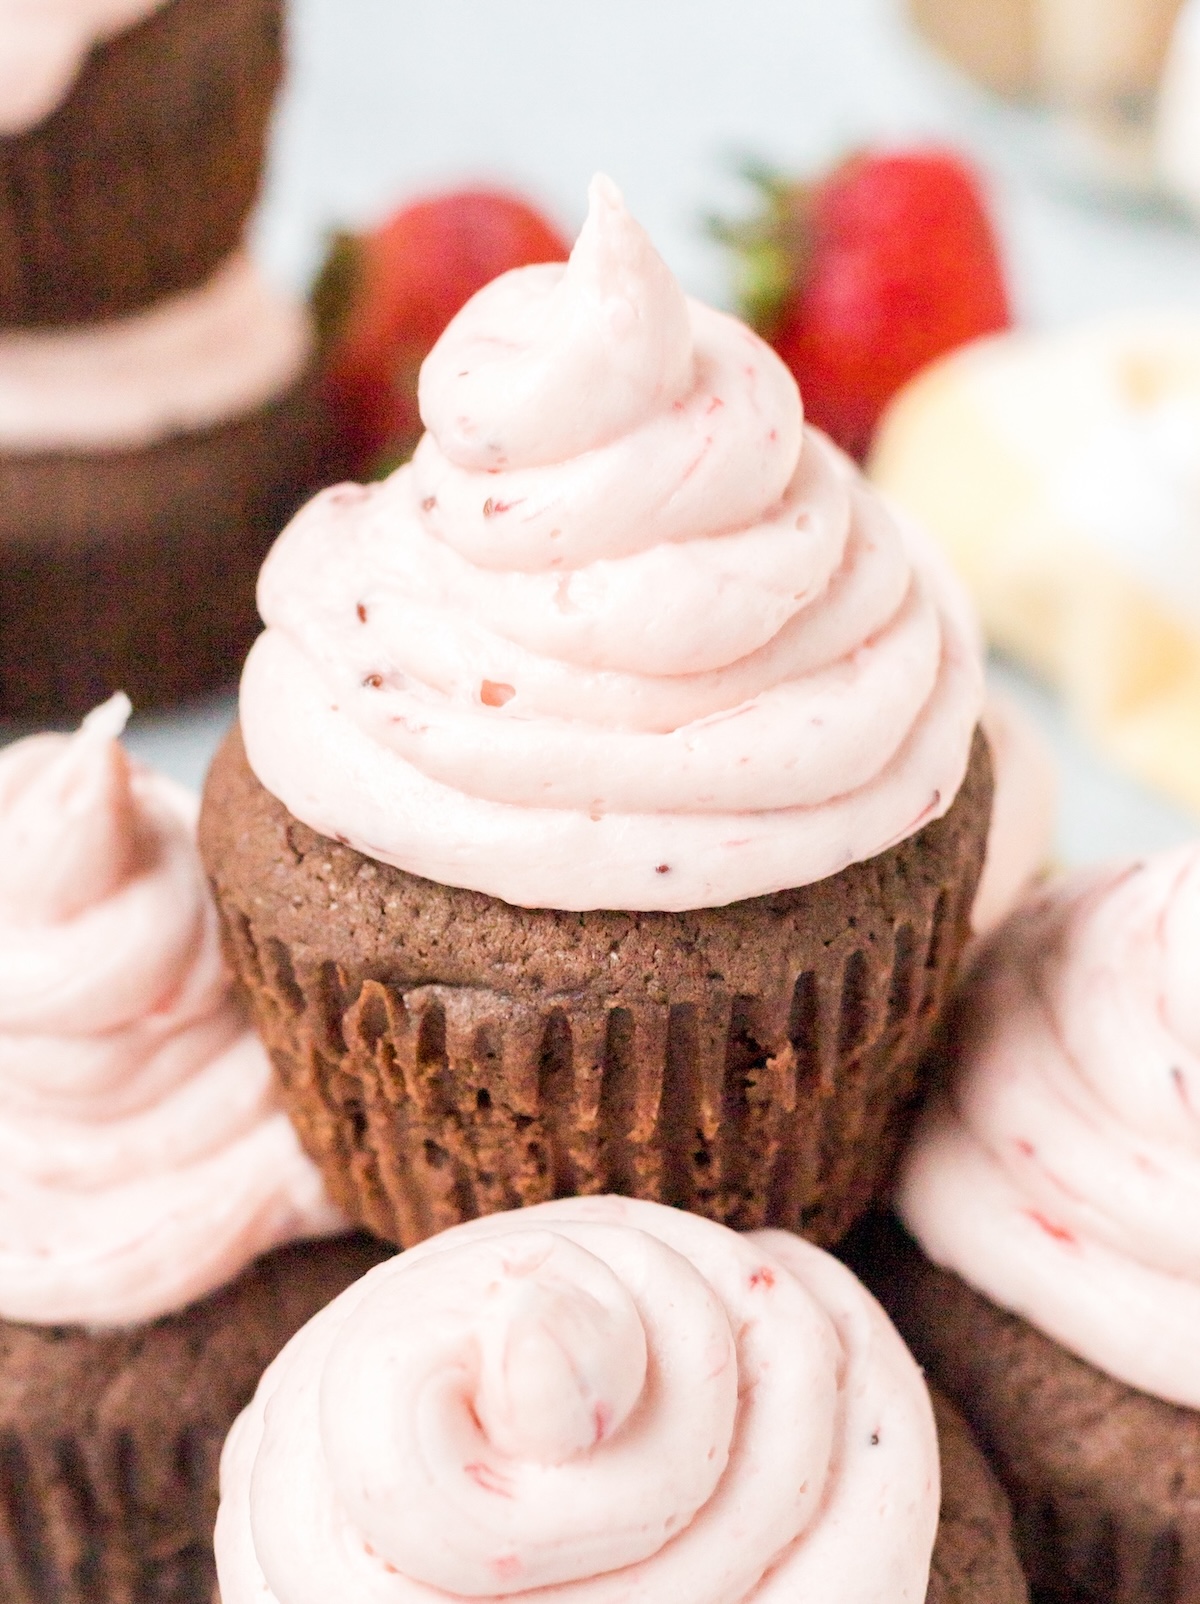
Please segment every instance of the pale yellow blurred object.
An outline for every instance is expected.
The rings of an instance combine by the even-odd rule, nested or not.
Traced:
[[[1168,192],[1191,208],[1200,210],[1200,3],[1196,0],[907,0],[914,24],[937,51],[971,78],[1002,95],[1052,108],[1080,170],[1103,176],[1122,188]]]
[[[1053,104],[1094,109],[1153,94],[1162,70],[1182,0],[909,0],[914,22],[932,43],[970,75],[1005,94],[1035,96]]]
[[[935,533],[972,589],[990,640],[1060,688],[1066,701],[1107,757],[1132,774],[1200,812],[1200,318],[1181,313],[1132,316],[1066,333],[1002,335],[966,348],[928,369],[900,393],[882,422],[870,467],[877,484]]]

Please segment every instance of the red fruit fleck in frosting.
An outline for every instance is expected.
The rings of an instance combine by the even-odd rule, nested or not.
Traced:
[[[516,695],[515,688],[511,685],[484,680],[481,685],[480,700],[485,706],[499,708],[507,704]]]

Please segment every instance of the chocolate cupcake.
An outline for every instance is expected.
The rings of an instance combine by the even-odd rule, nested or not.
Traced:
[[[200,288],[119,321],[60,330],[0,331],[0,717],[50,720],[80,712],[122,687],[142,706],[159,706],[228,683],[257,632],[253,597],[256,572],[275,535],[305,495],[321,482],[330,435],[317,390],[313,335],[306,306],[267,285],[247,256],[238,253]]]
[[[131,768],[116,739],[129,703],[114,699],[73,736],[33,736],[0,754],[0,1547],[0,1594],[14,1604],[209,1604],[213,1582],[210,1545],[219,1443],[271,1358],[297,1328],[386,1253],[378,1244],[349,1235],[276,1101],[268,1060],[232,997],[213,912],[193,848],[195,801],[159,776]]]
[[[160,706],[230,682],[257,631],[253,589],[258,567],[280,527],[322,477],[330,433],[318,397],[309,312],[300,302],[268,286],[248,257],[238,253],[201,288],[119,322],[55,331],[0,332],[0,716],[51,719],[85,709],[122,687],[142,706]]]
[[[51,6],[7,2],[0,6],[0,327],[61,326],[129,315],[159,298],[199,287],[237,248],[260,182],[269,115],[282,68],[282,0],[58,0]]]
[[[259,186],[269,112],[281,69],[281,0],[59,0],[47,5],[0,2],[0,718],[47,721],[82,712],[122,688],[144,706],[161,705],[229,683],[256,632],[253,578],[279,527],[325,478],[332,437],[319,395],[308,309],[265,285],[243,251],[243,232]]]
[[[381,1267],[349,1289],[287,1345],[230,1435],[222,1457],[216,1548],[221,1604],[387,1603],[388,1599],[493,1597],[733,1604],[811,1598],[936,1600],[938,1604],[1025,1604],[1026,1586],[1013,1552],[1005,1503],[954,1411],[932,1406],[916,1366],[875,1302],[837,1261],[786,1232],[740,1237],[711,1222],[645,1202],[610,1197],[563,1201],[467,1224]]]
[[[569,263],[506,274],[467,305],[426,361],[420,388],[427,433],[412,464],[375,488],[337,487],[312,502],[278,541],[259,582],[266,627],[243,672],[240,722],[209,776],[200,837],[236,967],[282,1080],[290,1112],[335,1197],[354,1218],[404,1246],[468,1217],[579,1192],[621,1191],[694,1209],[743,1228],[779,1223],[832,1242],[884,1186],[919,1083],[918,1065],[965,939],[991,808],[987,749],[976,733],[983,683],[973,630],[952,581],[916,532],[901,528],[836,449],[804,426],[795,382],[768,347],[738,322],[687,300],[608,182],[596,181],[591,214]]]
[[[932,1104],[904,1164],[897,1204],[912,1239],[894,1228],[855,1257],[934,1380],[962,1406],[1013,1500],[1022,1552],[1037,1597],[1100,1604],[1163,1604],[1200,1597],[1200,1369],[1195,1356],[1200,1168],[1200,1017],[1195,969],[1200,948],[1200,850],[1189,848],[1151,860],[1076,876],[1027,905],[983,947],[947,1027],[950,1088]]]

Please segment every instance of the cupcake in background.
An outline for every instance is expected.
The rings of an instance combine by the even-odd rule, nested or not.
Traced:
[[[206,784],[200,839],[236,966],[284,1084],[290,1112],[336,1198],[353,1218],[405,1246],[470,1216],[583,1192],[620,1191],[692,1208],[746,1228],[775,1222],[835,1241],[883,1185],[919,1083],[918,1065],[965,941],[987,833],[992,781],[979,720],[984,686],[974,621],[953,579],[919,532],[897,523],[845,458],[804,422],[796,383],[769,347],[739,322],[687,299],[610,182],[599,178],[571,263],[509,272],[467,303],[424,364],[420,386],[426,433],[412,464],[376,487],[337,486],[308,505],[265,563],[258,594],[266,626],[243,672],[239,718]]]
[[[1048,1599],[1089,1598],[1108,1604],[1167,1604],[1196,1597],[1200,1584],[1200,1369],[1197,1359],[1200,1163],[1200,850],[1191,847],[1150,859],[1073,875],[1030,901],[981,948],[945,1033],[949,1083],[923,1119],[903,1167],[896,1207],[910,1234],[875,1242],[867,1273],[933,1381],[961,1404],[1013,1499],[1022,1551],[1034,1592]]]
[[[256,631],[252,582],[268,545],[305,495],[324,482],[331,445],[328,416],[318,394],[314,329],[306,306],[267,284],[244,251],[243,231],[259,187],[269,113],[281,66],[281,0],[0,0],[0,619],[0,718],[50,720],[87,709],[123,685],[141,705],[162,705],[228,683]]]
[[[207,1604],[212,1590],[211,1532],[220,1442],[267,1364],[295,1329],[382,1256],[382,1248],[350,1236],[279,1107],[267,1058],[233,995],[194,842],[196,800],[169,780],[131,765],[117,739],[130,707],[119,696],[88,717],[78,734],[33,736],[0,752],[0,1480],[0,1594],[13,1604],[88,1604],[95,1599]]]
[[[0,0],[0,328],[58,327],[122,317],[204,283],[240,246],[245,220],[258,193],[270,113],[283,66],[283,0],[9,0]]]
[[[939,1402],[933,1408],[917,1368],[872,1298],[836,1260],[783,1231],[740,1237],[717,1224],[653,1204],[610,1197],[561,1201],[464,1225],[382,1266],[347,1291],[289,1342],[230,1435],[222,1457],[216,1548],[221,1604],[368,1604],[467,1597],[723,1604],[829,1598],[965,1604],[1026,1604],[1004,1501],[956,1414]]]
[[[1200,810],[1200,472],[1195,444],[1200,437],[1200,320],[1184,312],[1139,313],[1053,334],[1015,334],[977,343],[931,367],[903,391],[888,411],[875,442],[869,471],[875,483],[936,536],[967,580],[991,641],[1062,691],[1069,709],[1107,759],[1186,806]]]

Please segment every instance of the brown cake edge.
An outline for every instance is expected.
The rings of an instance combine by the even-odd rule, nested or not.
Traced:
[[[615,1190],[691,1209],[743,1229],[777,1223],[826,1245],[837,1240],[884,1186],[923,1083],[922,1056],[964,945],[990,810],[990,766],[984,738],[978,735],[967,779],[949,813],[909,842],[813,887],[680,915],[528,910],[402,873],[308,830],[256,781],[235,727],[216,758],[207,783],[199,836],[233,962],[280,1076],[291,1116],[338,1202],[371,1230],[407,1245],[462,1219],[564,1195]]]
[[[245,654],[260,628],[254,599],[258,571],[281,527],[326,476],[332,428],[320,402],[316,363],[281,395],[246,415],[137,450],[0,456],[0,718],[54,721],[85,712],[120,688],[141,708],[159,707],[235,683]]]
[[[1013,1505],[1019,1549],[1035,1598],[1045,1604],[1168,1604],[1200,1595],[1200,1414],[1144,1394],[1093,1368],[1016,1315],[994,1305],[952,1273],[933,1265],[894,1220],[876,1219],[859,1228],[844,1255],[879,1298],[930,1377],[961,1408]]]
[[[289,1245],[257,1260],[234,1283],[174,1315],[128,1330],[105,1332],[0,1322],[0,1597],[12,1604],[210,1604],[214,1583],[211,1535],[216,1513],[218,1459],[228,1428],[251,1397],[263,1371],[291,1336],[338,1294],[392,1251],[362,1236]]]

